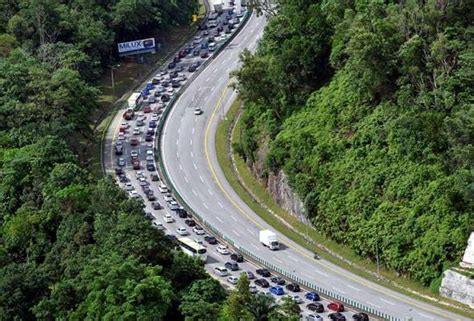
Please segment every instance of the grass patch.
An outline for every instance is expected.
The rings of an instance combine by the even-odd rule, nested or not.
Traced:
[[[474,313],[459,303],[434,294],[427,288],[412,280],[399,277],[392,271],[380,267],[380,276],[384,279],[380,280],[374,274],[377,269],[375,264],[369,260],[360,258],[350,249],[330,240],[294,217],[281,208],[252,174],[245,162],[237,153],[233,154],[235,167],[238,173],[235,172],[231,156],[231,146],[240,141],[240,121],[233,127],[239,114],[241,102],[236,100],[227,113],[225,119],[220,122],[217,129],[215,140],[215,145],[218,162],[225,176],[229,183],[243,201],[258,215],[277,231],[309,250],[318,253],[325,259],[353,273],[414,298],[419,299],[447,310],[473,318]],[[410,292],[415,291],[423,295],[451,305],[447,306]],[[282,220],[291,225],[294,229],[289,228]],[[253,195],[249,194],[248,188]],[[327,252],[322,249],[327,249]]]

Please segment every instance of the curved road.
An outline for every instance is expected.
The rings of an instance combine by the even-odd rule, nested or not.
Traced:
[[[302,279],[316,283],[322,287],[403,320],[410,317],[414,320],[468,320],[460,316],[385,288],[340,268],[324,260],[314,261],[311,253],[285,237],[280,236],[284,249],[273,252],[261,246],[258,239],[258,230],[270,227],[247,206],[230,187],[218,165],[214,145],[214,138],[217,124],[233,101],[235,94],[229,87],[229,72],[238,68],[238,55],[244,48],[255,49],[257,40],[262,34],[265,23],[264,19],[253,16],[227,48],[196,78],[179,98],[172,110],[165,125],[161,143],[161,156],[171,182],[187,203],[198,213],[222,233],[232,239],[236,245],[244,247],[265,260],[290,272]],[[204,114],[197,116],[193,113],[194,107],[202,107]]]

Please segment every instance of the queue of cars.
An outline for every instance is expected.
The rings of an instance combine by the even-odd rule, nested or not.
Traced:
[[[204,235],[203,240],[210,245],[216,245],[216,253],[230,259],[223,264],[213,268],[213,272],[220,277],[226,277],[226,281],[233,285],[237,283],[238,277],[229,273],[238,272],[246,274],[249,280],[254,280],[250,287],[252,293],[258,292],[260,288],[265,289],[270,287],[270,283],[265,278],[269,278],[273,285],[268,292],[272,295],[281,296],[288,292],[301,292],[300,286],[295,283],[286,284],[285,280],[278,276],[274,276],[266,269],[256,269],[257,278],[252,271],[241,271],[240,264],[245,260],[241,254],[231,252],[227,246],[220,244],[214,236],[206,234],[203,228],[197,224],[185,210],[180,206],[156,172],[154,143],[156,128],[161,120],[161,116],[168,103],[181,85],[188,77],[185,73],[193,73],[202,65],[198,58],[207,58],[211,50],[215,49],[216,39],[219,35],[219,28],[226,25],[229,30],[235,23],[239,23],[238,18],[228,15],[218,19],[216,26],[207,28],[214,29],[218,32],[204,31],[189,45],[179,52],[167,66],[168,70],[164,70],[157,74],[147,86],[146,91],[142,92],[144,100],[143,110],[131,115],[128,111],[124,115],[124,121],[120,124],[119,131],[114,147],[117,162],[116,173],[119,181],[132,198],[138,198],[154,210],[163,210],[164,206],[160,202],[154,192],[154,188],[157,188],[168,209],[176,214],[186,226],[191,228],[192,233],[198,236]],[[167,230],[166,226],[158,221],[151,212],[145,212],[146,217],[150,218],[154,227],[163,231]],[[134,180],[142,190],[140,194],[134,187],[126,173],[129,164],[135,172]],[[311,302],[306,307],[309,311],[319,313],[324,311],[323,303]],[[178,226],[176,230],[168,232],[181,236],[187,236],[191,234],[185,226]],[[331,310],[343,311],[344,307],[339,302],[330,302],[326,307]],[[307,301],[320,301],[319,295],[314,292],[307,292],[304,297]],[[168,224],[176,223],[177,219],[169,213],[162,215],[163,221]],[[332,320],[346,320],[342,314],[343,319],[336,312],[327,316]],[[303,300],[298,294],[292,294],[291,298],[298,304],[303,304]],[[308,314],[307,320],[319,320],[317,314]],[[194,114],[199,115],[203,113],[202,107],[194,107]],[[130,146],[128,159],[127,154],[127,139]],[[191,60],[186,67],[183,59]],[[362,318],[357,319],[354,314],[354,320],[367,320]],[[195,56],[195,50],[200,54]],[[196,242],[203,242],[196,238]]]

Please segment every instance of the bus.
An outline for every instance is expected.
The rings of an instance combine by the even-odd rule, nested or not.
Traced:
[[[128,107],[135,110],[138,106],[140,102],[141,94],[142,93],[136,92],[135,92],[129,97],[128,102]]]
[[[202,245],[187,237],[183,237],[178,239],[180,247],[183,251],[185,254],[195,257],[199,257],[204,263],[207,259],[207,249]]]

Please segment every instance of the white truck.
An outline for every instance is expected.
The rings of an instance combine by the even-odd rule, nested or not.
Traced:
[[[278,240],[277,235],[273,232],[269,230],[261,230],[259,234],[259,239],[262,244],[272,250],[278,250],[280,246]]]

